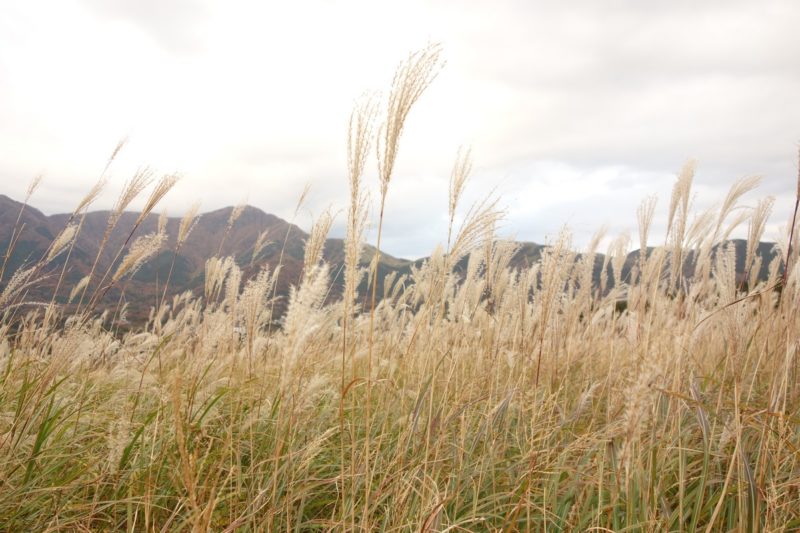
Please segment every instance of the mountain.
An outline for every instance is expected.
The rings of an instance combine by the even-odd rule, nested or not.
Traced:
[[[520,247],[509,263],[511,268],[523,268],[528,267],[540,260],[543,252],[548,246],[527,242],[520,242]],[[736,272],[737,282],[744,282],[748,273],[745,272],[747,241],[743,239],[733,239],[714,245],[711,250],[712,262],[724,245],[733,245],[736,265]],[[760,257],[761,261],[757,277],[760,281],[766,280],[769,276],[770,263],[774,260],[778,259],[782,270],[782,261],[779,257],[775,242],[758,242],[755,252],[755,257]],[[641,251],[637,249],[628,253],[622,268],[622,280],[629,280],[635,266],[639,264]],[[689,278],[695,275],[695,261],[696,251],[688,250],[684,259],[683,276]],[[594,284],[599,284],[606,256],[601,253],[597,253],[594,260],[593,275]],[[608,284],[609,288],[613,287],[614,282],[610,263],[606,269],[609,277]],[[646,252],[648,258],[655,248],[649,246]],[[576,254],[576,260],[580,259],[583,254]]]
[[[124,283],[124,299],[129,305],[128,317],[132,321],[144,319],[162,293],[164,283],[172,269],[167,296],[191,290],[197,295],[203,292],[205,262],[213,256],[233,256],[247,279],[266,265],[273,269],[281,262],[282,266],[276,294],[286,296],[290,286],[298,284],[303,266],[304,244],[309,235],[295,225],[252,206],[246,206],[227,233],[228,222],[234,208],[228,207],[200,215],[191,233],[176,255],[175,249],[181,218],[168,218],[166,222],[167,241],[158,254],[143,265],[131,279]],[[0,284],[0,290],[18,268],[35,263],[45,255],[51,243],[68,223],[73,222],[71,214],[44,215],[34,208],[0,195],[0,265],[14,236],[15,243]],[[65,264],[64,278],[56,300],[66,305],[70,289],[90,272],[107,228],[110,211],[94,211],[86,214],[69,258],[63,253],[47,267],[48,277],[27,295],[29,300],[49,302]],[[147,216],[135,231],[131,232],[140,213],[124,212],[109,237],[98,262],[95,278],[114,268],[125,254],[117,252],[138,237],[157,230],[158,216],[153,214]],[[344,244],[342,239],[327,239],[322,255],[330,264],[333,283],[330,298],[340,295],[343,280]],[[407,270],[411,262],[382,253],[379,272],[384,274],[397,270]],[[119,286],[109,290],[101,304],[115,307],[123,295]],[[267,245],[256,258],[252,257],[258,235],[267,231]],[[374,248],[366,245],[361,261],[368,261],[374,256]],[[286,298],[276,304],[276,311],[282,312]],[[20,228],[19,235],[13,236],[14,228]],[[377,289],[382,290],[382,277]]]
[[[6,265],[6,272],[13,272],[27,261],[39,259],[60,230],[53,231],[53,226],[44,214],[32,207],[28,206],[20,212],[21,204],[4,195],[0,195],[0,261],[4,258],[9,246],[13,229],[18,226],[23,229],[17,241],[14,253]]]
[[[128,317],[131,322],[143,320],[163,292],[165,280],[170,276],[168,296],[191,290],[196,295],[202,294],[204,285],[204,268],[207,259],[216,256],[233,256],[247,279],[267,265],[273,271],[280,262],[282,266],[276,293],[282,297],[276,305],[277,314],[283,312],[290,286],[298,284],[303,266],[304,244],[309,235],[297,226],[252,206],[246,206],[228,232],[227,226],[234,208],[228,207],[200,215],[192,232],[175,255],[175,246],[181,218],[168,218],[166,222],[167,241],[158,254],[143,265],[132,278],[109,290],[97,307],[115,307],[121,301],[128,302]],[[66,225],[74,221],[71,214],[46,215],[34,208],[0,194],[0,266],[14,239],[12,251],[0,276],[0,291],[16,270],[35,263],[47,254],[49,246]],[[26,294],[27,301],[50,301],[59,279],[63,276],[56,300],[69,308],[68,297],[70,289],[90,272],[107,228],[110,211],[93,211],[85,215],[73,249],[69,254],[63,253],[48,265],[44,272],[46,277]],[[125,254],[125,248],[139,236],[157,231],[158,215],[149,214],[135,231],[131,233],[139,213],[124,211],[97,261],[95,279],[113,270]],[[331,267],[332,284],[329,298],[334,299],[340,295],[343,283],[344,241],[332,238],[326,241],[322,254]],[[383,279],[388,273],[409,274],[412,266],[420,266],[425,258],[413,262],[382,253],[379,268],[378,295],[383,293]],[[521,241],[509,264],[511,268],[527,268],[539,261],[547,245]],[[756,253],[764,259],[757,277],[764,280],[768,275],[768,263],[776,254],[773,243],[761,242]],[[744,279],[746,241],[733,239],[739,279]],[[628,254],[623,269],[623,279],[628,278],[639,257],[640,250]],[[605,258],[604,254],[596,254],[593,272],[594,283],[599,284]],[[263,231],[267,232],[268,245],[253,259],[253,252],[258,236]],[[365,265],[374,255],[374,247],[366,246],[361,258]],[[693,276],[692,251],[689,250],[684,275]],[[466,268],[465,258],[454,268],[458,270]],[[363,282],[360,290],[364,295],[366,286]],[[711,251],[716,254],[720,244]]]

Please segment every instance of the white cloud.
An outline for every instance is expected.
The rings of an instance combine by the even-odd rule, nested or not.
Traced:
[[[472,144],[475,158],[472,199],[497,188],[510,212],[504,229],[520,238],[541,241],[569,222],[581,243],[603,223],[634,234],[635,208],[642,196],[661,190],[664,205],[674,175],[686,159],[698,158],[698,206],[722,195],[733,180],[747,174],[764,175],[762,192],[778,196],[773,226],[787,219],[796,177],[794,154],[800,135],[800,106],[793,105],[800,88],[798,17],[800,5],[790,0],[645,3],[631,0],[600,4],[595,2],[384,2],[310,0],[290,3],[90,0],[57,2],[10,0],[0,10],[0,192],[21,198],[28,179],[42,171],[47,179],[35,203],[49,212],[69,210],[94,181],[116,139],[128,134],[132,140],[115,167],[113,184],[100,203],[108,207],[125,178],[141,163],[186,175],[166,204],[175,213],[199,198],[207,210],[246,200],[279,216],[290,217],[305,182],[313,183],[309,210],[346,206],[345,126],[351,104],[362,91],[386,88],[397,61],[429,40],[443,42],[448,65],[409,117],[395,177],[389,191],[386,249],[400,255],[422,255],[445,237],[446,186],[451,162],[460,143]]]

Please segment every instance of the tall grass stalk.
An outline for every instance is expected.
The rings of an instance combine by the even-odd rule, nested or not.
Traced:
[[[372,265],[372,275],[370,305],[370,318],[366,378],[366,407],[365,412],[366,434],[364,442],[364,458],[365,494],[362,527],[370,529],[369,508],[372,479],[370,471],[371,411],[371,398],[373,383],[374,324],[378,276],[381,254],[381,240],[384,220],[386,199],[406,119],[412,108],[438,74],[441,67],[439,46],[433,45],[411,54],[397,69],[388,98],[385,118],[380,128],[377,146],[380,197],[379,202],[378,224],[375,249]]]
[[[133,272],[165,241],[163,222],[151,235],[123,234],[133,245],[102,253],[118,258],[104,275],[104,261],[71,292],[71,300],[88,295],[77,315],[24,298],[48,270],[31,263],[12,273],[0,293],[0,376],[0,529],[12,531],[720,531],[792,531],[800,529],[798,344],[800,279],[786,244],[795,238],[788,228],[777,260],[758,256],[769,200],[754,211],[741,208],[741,197],[754,190],[756,179],[738,181],[717,208],[693,215],[688,195],[693,169],[680,172],[672,202],[664,209],[670,234],[661,246],[647,248],[658,215],[654,198],[646,200],[638,211],[640,255],[630,254],[627,234],[612,239],[607,258],[597,252],[606,235],[600,230],[581,254],[574,250],[568,229],[542,250],[499,239],[493,234],[501,214],[493,198],[474,205],[457,231],[453,223],[470,160],[458,157],[449,195],[447,244],[403,272],[378,279],[385,202],[404,119],[441,64],[436,47],[414,55],[398,70],[384,126],[375,131],[375,100],[357,102],[349,123],[348,168],[350,187],[342,299],[331,298],[331,266],[322,252],[333,219],[327,212],[318,217],[305,247],[302,275],[290,291],[280,328],[272,314],[281,264],[251,272],[231,257],[207,258],[203,292],[160,299],[148,322],[123,333],[107,325],[115,309],[96,294],[110,283],[123,289]],[[381,191],[375,253],[369,270],[361,262],[367,203],[362,177],[376,134]],[[744,285],[729,231],[751,217],[745,264],[754,272]],[[142,191],[149,174],[139,174],[110,215],[101,249],[129,201]],[[44,254],[52,258],[73,247],[76,225]],[[190,210],[181,225],[184,238],[197,214]],[[761,261],[770,276],[755,275]]]

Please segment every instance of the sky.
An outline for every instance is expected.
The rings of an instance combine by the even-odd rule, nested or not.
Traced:
[[[697,160],[693,203],[698,211],[719,202],[736,178],[762,175],[762,185],[743,202],[751,206],[767,194],[777,198],[765,238],[773,240],[790,219],[797,183],[797,157],[800,126],[800,3],[794,0],[618,1],[447,1],[305,0],[277,2],[162,0],[4,0],[0,5],[0,193],[21,200],[32,177],[44,178],[31,203],[47,214],[71,211],[96,180],[118,140],[129,139],[110,171],[109,185],[94,207],[110,208],[127,178],[146,165],[161,173],[179,172],[183,177],[161,206],[176,217],[198,200],[205,211],[245,202],[309,229],[312,219],[328,207],[338,213],[332,236],[342,236],[347,202],[346,128],[353,104],[363,92],[387,92],[396,66],[412,51],[439,42],[446,65],[408,117],[387,199],[383,247],[391,255],[414,258],[426,255],[447,236],[448,179],[460,146],[471,146],[474,164],[461,212],[472,202],[497,193],[506,212],[500,235],[538,243],[554,239],[565,225],[573,232],[575,245],[581,247],[604,224],[612,235],[628,232],[636,240],[636,209],[642,199],[655,193],[659,198],[652,240],[663,239],[670,191],[677,173],[687,160]],[[372,157],[365,178],[377,196],[376,163]],[[311,193],[298,215],[294,214],[298,197],[308,183]]]

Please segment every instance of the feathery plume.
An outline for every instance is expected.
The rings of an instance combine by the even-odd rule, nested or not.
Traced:
[[[290,344],[295,344],[297,339],[309,334],[318,325],[319,315],[328,291],[329,279],[329,267],[325,262],[311,268],[299,287],[292,287],[290,292],[288,309],[284,318],[284,332],[287,338],[291,339]],[[290,350],[290,354],[296,350]]]
[[[735,214],[733,220],[729,224],[727,228],[723,231],[718,240],[719,242],[723,242],[728,240],[733,231],[750,218],[750,213],[746,211],[741,211]]]
[[[165,174],[159,181],[151,193],[134,225],[137,226],[150,214],[155,207],[174,186],[179,181],[180,177],[178,174]]]
[[[347,140],[347,158],[350,184],[352,193],[356,184],[355,193],[359,192],[358,185],[363,174],[368,154],[371,146],[375,120],[377,111],[377,105],[376,98],[371,95],[363,95],[356,104],[351,113],[349,124]]]
[[[580,294],[579,298],[584,301],[591,300],[591,296],[593,291],[594,277],[594,268],[597,251],[608,230],[606,226],[602,226],[593,236],[590,242],[586,252],[583,258],[583,264],[579,275],[578,282]]]
[[[385,121],[381,126],[378,138],[378,160],[381,196],[385,197],[393,170],[401,137],[406,119],[412,107],[437,76],[443,65],[440,59],[441,49],[440,45],[431,45],[423,49],[410,54],[406,61],[401,64],[396,71],[389,96]]]
[[[657,393],[656,384],[662,379],[662,369],[656,360],[645,360],[638,370],[636,379],[631,380],[625,393],[626,403],[623,415],[624,440],[621,456],[621,462],[626,470],[626,474],[630,471],[634,445],[638,439],[642,429],[649,421],[653,405],[653,400]]]
[[[251,257],[250,266],[252,267],[256,259],[267,246],[272,243],[266,240],[269,233],[269,230],[262,230],[259,234],[254,245],[253,251]]]
[[[755,257],[756,250],[763,234],[768,219],[772,210],[775,201],[774,197],[770,196],[758,202],[760,203],[753,209],[748,230],[748,237],[746,251],[746,257],[744,267],[744,271],[747,277],[753,265],[753,261]]]
[[[48,254],[44,263],[48,263],[57,257],[62,252],[75,236],[77,231],[78,225],[73,223],[65,227],[52,243]]]
[[[453,224],[454,224],[457,206],[465,188],[466,183],[472,168],[471,153],[470,149],[461,147],[458,151],[455,163],[451,172],[449,187],[449,200],[448,205],[449,219],[447,249],[449,254],[450,248]]]
[[[688,161],[681,170],[673,187],[670,202],[667,228],[670,233],[673,229],[673,224],[678,216],[685,219],[688,214],[688,202],[695,170],[695,161]],[[680,217],[678,221],[680,224]]]
[[[463,193],[466,183],[472,168],[471,149],[461,147],[459,150],[451,173],[449,191],[449,213],[451,220],[454,218],[456,209],[460,198]]]
[[[647,249],[648,236],[654,215],[657,202],[657,196],[647,196],[641,203],[637,210],[637,217],[638,225],[640,250],[643,257]]]
[[[612,271],[615,284],[615,288],[619,288],[622,282],[623,267],[627,258],[628,250],[630,242],[630,237],[627,233],[623,233],[616,238],[609,246],[609,255],[611,258]]]
[[[698,216],[694,217],[686,233],[685,241],[690,248],[698,248],[709,240],[708,236],[714,227],[715,219],[717,214],[714,208],[709,208]]]
[[[311,189],[311,183],[306,183],[299,197],[295,208],[294,215],[296,217],[306,200]]]
[[[95,201],[106,185],[107,183],[105,179],[101,177],[82,199],[73,212],[73,217],[80,213]]]
[[[88,284],[90,280],[90,276],[86,275],[71,289],[68,301],[73,302],[76,298],[83,290]]]
[[[165,209],[159,216],[157,223],[157,233],[166,233],[168,219],[167,214]]]
[[[233,258],[229,257],[222,258],[214,257],[207,260],[205,266],[205,281],[204,292],[206,303],[216,301],[223,286],[225,280],[234,263]]]
[[[184,215],[180,223],[177,238],[177,242],[178,246],[182,245],[186,240],[198,222],[198,213],[200,205],[199,202],[194,202]]]
[[[494,228],[504,215],[504,211],[498,207],[499,201],[496,197],[491,195],[473,204],[467,213],[458,233],[453,242],[448,259],[448,265],[451,269],[457,262],[472,250],[487,242],[494,233]]]
[[[667,238],[672,240],[672,253],[670,259],[670,286],[674,287],[680,284],[683,271],[683,248],[685,243],[691,188],[695,171],[695,161],[690,161],[685,164],[680,173],[673,188],[670,204],[667,229],[668,231]]]
[[[797,224],[797,220],[798,210],[800,210],[800,146],[798,149],[798,164],[797,187],[795,205],[789,227],[788,242],[786,250],[785,266],[781,282],[784,287],[786,286],[790,270],[794,265],[791,265],[795,238],[795,232]]]
[[[224,301],[231,313],[235,316],[235,308],[241,286],[242,276],[241,270],[235,262],[231,266],[225,281],[225,290]]]
[[[25,203],[29,202],[28,201],[40,185],[43,179],[43,175],[36,175],[29,184],[26,192]]]
[[[243,202],[236,205],[231,211],[227,224],[227,231],[230,231],[243,212],[246,204]]]
[[[105,173],[124,147],[128,142],[128,138],[127,136],[120,139],[113,150],[107,161],[106,165],[104,169],[103,174]]]
[[[734,209],[738,201],[742,196],[756,188],[760,184],[761,176],[749,176],[737,180],[731,187],[724,200],[720,210],[716,228],[714,236],[715,241],[718,236],[721,229],[722,225],[729,215]]]
[[[350,196],[350,203],[347,215],[347,232],[345,238],[345,287],[344,291],[345,315],[350,312],[350,306],[355,297],[356,288],[361,278],[361,272],[359,268],[363,246],[363,235],[366,223],[367,209],[367,198],[360,188],[367,157],[372,143],[377,109],[376,100],[373,96],[365,95],[357,103],[351,113],[348,132],[348,165]]]
[[[221,256],[223,252],[224,244],[233,227],[235,223],[244,211],[246,204],[243,202],[238,204],[232,209],[227,223],[221,239],[219,245],[217,253],[218,256]]]
[[[0,308],[1,308],[10,301],[13,297],[27,286],[29,285],[31,277],[35,270],[36,266],[25,269],[19,269],[13,274],[0,295]]]
[[[140,237],[134,241],[129,250],[128,254],[125,256],[112,277],[112,282],[116,282],[129,272],[135,272],[150,258],[160,249],[165,239],[165,233],[152,233]]]
[[[23,212],[31,197],[42,181],[41,175],[37,175],[31,182],[28,187],[26,196],[18,212],[16,220],[12,230],[11,237],[6,247],[2,262],[0,262],[0,281],[2,280],[10,258],[23,229],[24,224],[20,225],[22,218]]]
[[[109,232],[115,225],[122,213],[139,194],[152,182],[153,176],[153,171],[146,167],[138,170],[134,175],[126,184],[122,192],[114,206],[110,217],[108,223]]]
[[[329,232],[333,221],[333,217],[327,208],[314,224],[308,239],[305,244],[304,259],[304,279],[309,276],[312,270],[316,268],[322,258],[325,241]]]

